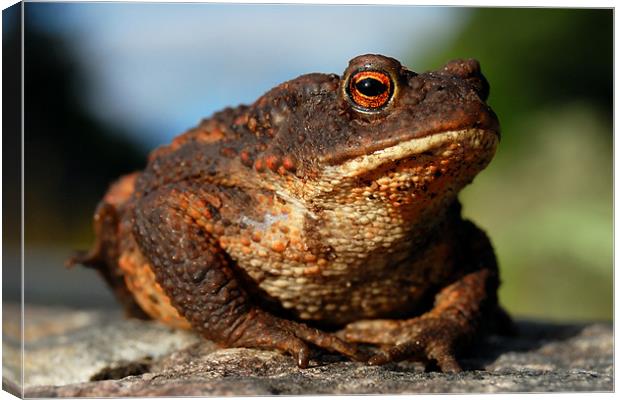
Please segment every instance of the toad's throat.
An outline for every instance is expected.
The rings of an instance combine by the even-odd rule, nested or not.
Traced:
[[[464,147],[471,154],[475,153],[476,159],[486,161],[484,165],[493,158],[499,139],[498,135],[494,130],[480,129],[467,129],[463,130],[449,131],[407,140],[349,160],[339,165],[335,165],[328,168],[333,171],[328,171],[342,177],[354,177],[362,175],[385,165],[426,153],[438,151],[442,152],[444,157],[450,158],[450,146]]]

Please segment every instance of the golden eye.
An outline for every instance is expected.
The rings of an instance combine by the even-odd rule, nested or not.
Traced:
[[[381,108],[389,101],[393,91],[393,86],[392,81],[389,75],[383,72],[367,70],[358,72],[350,78],[347,90],[349,97],[354,104],[366,110],[375,110]]]

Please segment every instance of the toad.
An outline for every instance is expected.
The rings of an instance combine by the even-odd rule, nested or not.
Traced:
[[[251,105],[224,109],[150,154],[145,169],[122,177],[110,187],[94,214],[96,241],[90,252],[76,254],[69,262],[97,268],[130,314],[157,319],[171,326],[191,329],[223,346],[276,349],[292,355],[300,367],[308,367],[312,348],[320,348],[375,365],[406,359],[421,360],[444,371],[460,371],[455,355],[493,321],[507,318],[497,303],[498,271],[493,249],[485,233],[462,216],[457,194],[491,161],[499,141],[499,120],[486,103],[490,88],[476,60],[453,60],[435,72],[415,73],[389,57],[367,54],[352,59],[342,76],[316,73],[304,75],[273,88]]]

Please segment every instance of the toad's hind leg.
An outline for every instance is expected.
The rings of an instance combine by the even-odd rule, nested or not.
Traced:
[[[137,172],[122,177],[111,185],[103,200],[99,203],[94,214],[93,221],[95,236],[95,243],[88,252],[81,251],[77,252],[64,263],[69,267],[78,264],[97,270],[104,280],[113,291],[117,299],[124,307],[126,314],[135,318],[148,319],[149,317],[136,302],[132,294],[126,285],[123,272],[119,266],[119,258],[122,252],[121,235],[119,231],[122,214],[133,190]]]
[[[134,235],[143,255],[148,257],[156,278],[174,306],[193,328],[207,338],[226,346],[256,347],[282,350],[295,356],[300,367],[308,366],[309,354],[308,343],[355,358],[362,358],[355,345],[347,343],[333,335],[309,327],[303,324],[278,318],[257,307],[236,277],[232,267],[233,262],[221,248],[214,234],[225,226],[220,215],[221,202],[214,200],[224,193],[217,187],[205,184],[175,183],[155,190],[138,200],[135,209]]]

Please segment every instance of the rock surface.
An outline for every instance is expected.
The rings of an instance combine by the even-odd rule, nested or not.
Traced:
[[[124,319],[120,313],[105,311],[77,311],[26,306],[25,316],[24,394],[28,397],[188,396],[339,394],[462,393],[575,391],[613,391],[613,335],[611,323],[599,323],[584,325],[557,325],[524,321],[518,322],[519,335],[512,337],[490,336],[460,360],[466,371],[456,374],[426,372],[420,363],[404,362],[382,366],[368,366],[361,363],[347,361],[337,355],[319,354],[309,369],[299,370],[290,357],[275,352],[249,349],[220,349],[188,332],[172,330],[156,323]],[[19,338],[13,336],[18,329],[6,323],[3,327],[3,387],[19,387]],[[18,311],[5,305],[4,312]]]

